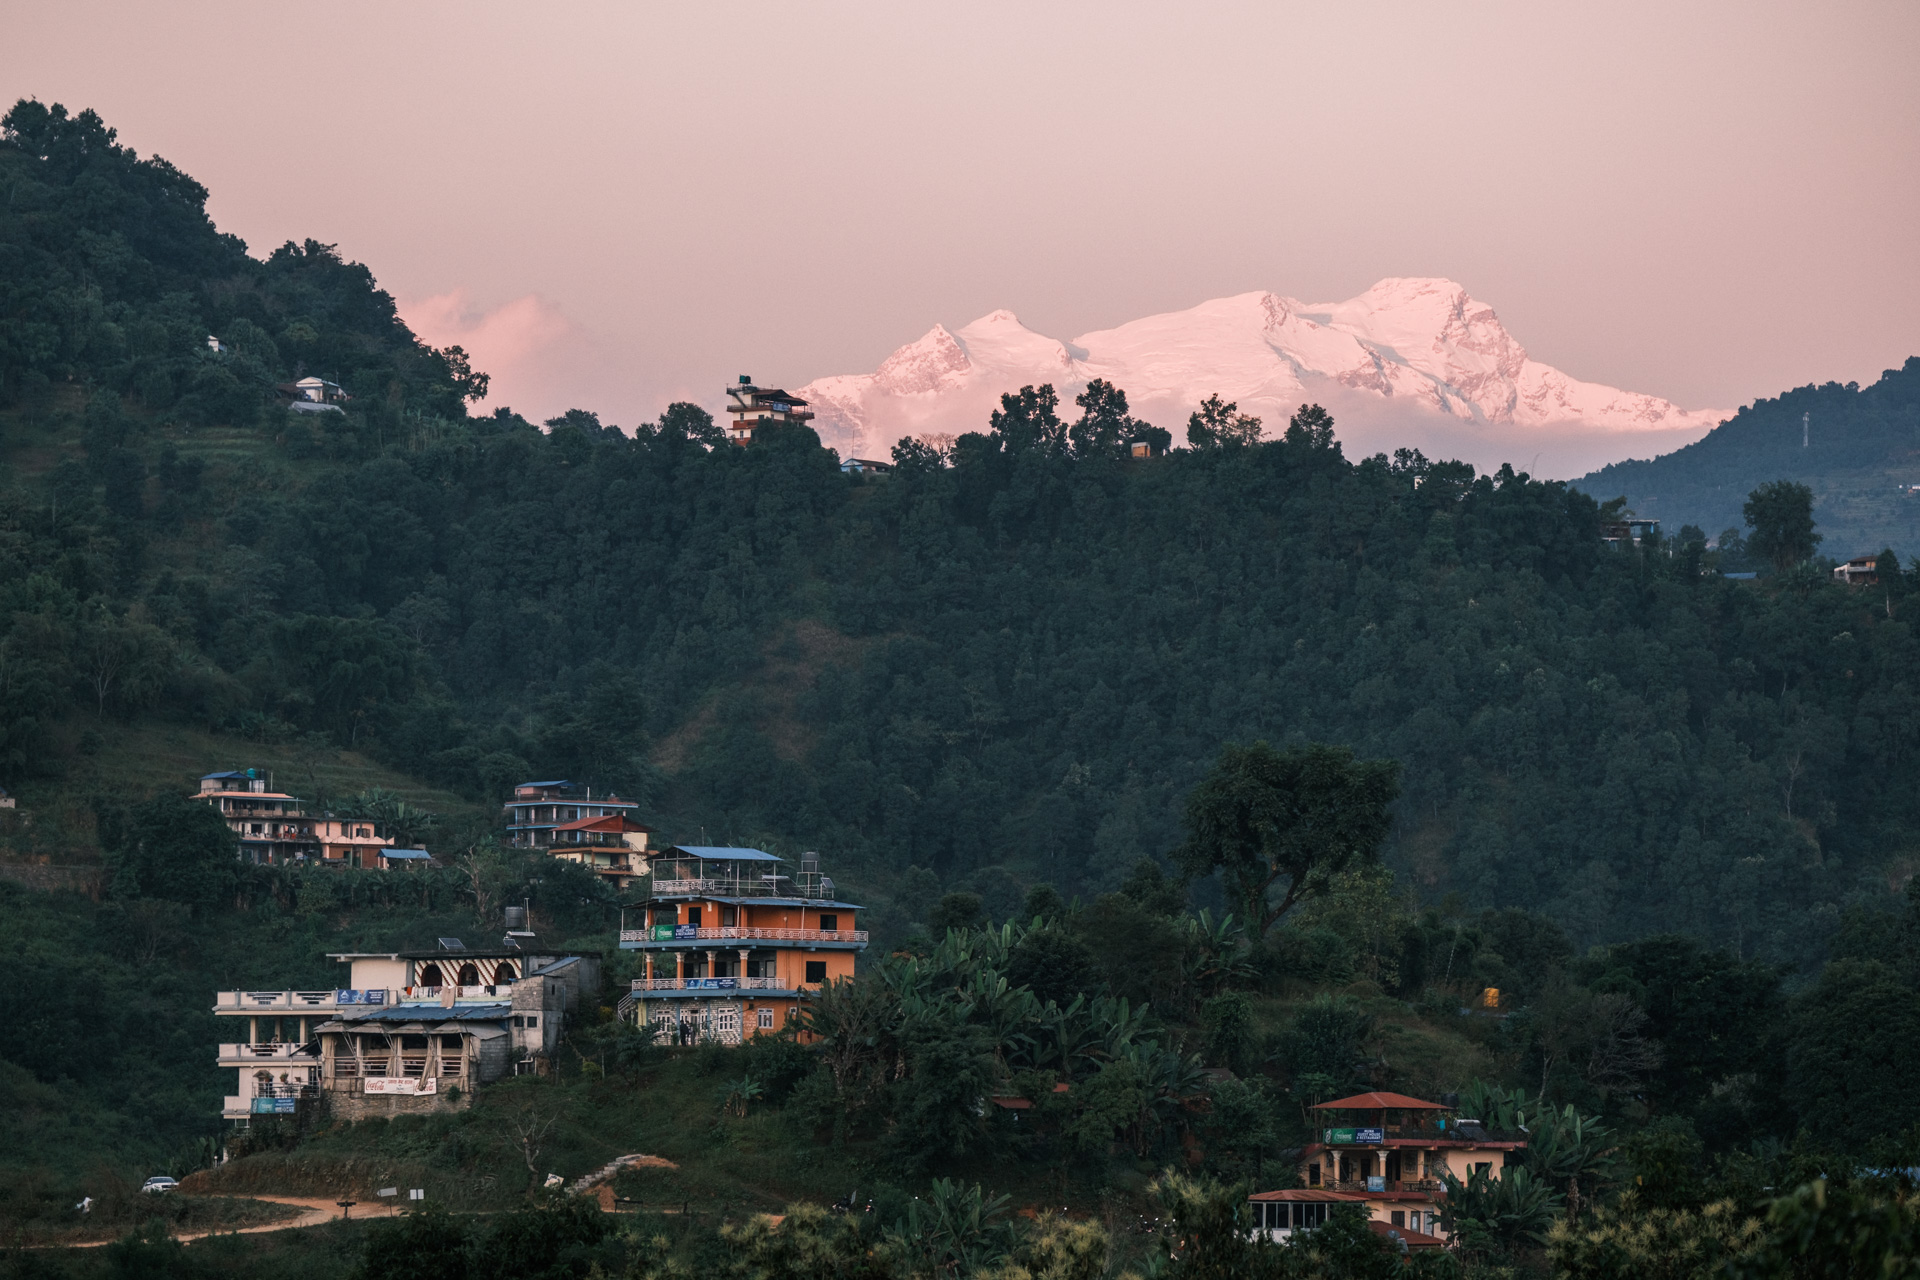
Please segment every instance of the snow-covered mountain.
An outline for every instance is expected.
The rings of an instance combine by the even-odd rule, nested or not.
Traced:
[[[1184,421],[1201,400],[1215,393],[1262,417],[1271,436],[1301,402],[1316,399],[1335,411],[1349,456],[1404,444],[1485,463],[1490,449],[1525,462],[1528,451],[1553,455],[1569,467],[1594,456],[1610,462],[1632,451],[1669,449],[1699,438],[1729,414],[1714,410],[1684,410],[1663,399],[1584,382],[1530,358],[1489,307],[1445,279],[1389,278],[1344,303],[1309,304],[1268,292],[1245,293],[1061,341],[1028,330],[1011,311],[995,311],[952,333],[940,325],[888,357],[874,373],[820,378],[798,389],[813,405],[821,438],[844,456],[883,457],[900,437],[983,430],[1000,394],[1028,384],[1053,383],[1065,404],[1094,377],[1126,390],[1135,414],[1184,437]]]

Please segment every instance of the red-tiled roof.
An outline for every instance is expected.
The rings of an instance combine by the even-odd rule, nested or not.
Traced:
[[[1446,1242],[1440,1237],[1406,1227],[1395,1227],[1391,1223],[1375,1219],[1369,1221],[1368,1226],[1375,1234],[1385,1237],[1390,1233],[1397,1234],[1407,1245],[1410,1249],[1436,1249],[1445,1247]]]
[[[551,829],[558,831],[646,832],[651,833],[653,829],[637,822],[623,814],[584,818],[558,825]]]
[[[1249,1196],[1251,1201],[1306,1202],[1332,1203],[1337,1202],[1364,1202],[1370,1198],[1368,1193],[1308,1188],[1298,1188],[1256,1193]]]
[[[1342,1110],[1377,1110],[1386,1109],[1409,1110],[1450,1110],[1442,1104],[1418,1099],[1392,1092],[1369,1092],[1319,1104],[1311,1109]]]

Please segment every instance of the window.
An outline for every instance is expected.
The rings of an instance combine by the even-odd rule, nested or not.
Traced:
[[[1472,1166],[1473,1169],[1491,1176],[1492,1166],[1492,1162],[1475,1162]]]
[[[761,1030],[771,1030],[774,1026],[774,1010],[769,1007],[763,1007],[758,1010],[756,1022],[757,1028]]]
[[[1390,1222],[1393,1227],[1404,1229],[1406,1226],[1406,1215],[1404,1211],[1395,1210],[1390,1212]]]
[[[458,984],[462,986],[470,986],[479,985],[479,973],[476,965],[470,961],[461,965],[458,972]]]
[[[822,931],[832,932],[838,929],[837,914],[822,914],[819,918],[819,926]]]
[[[690,906],[686,908],[686,922],[689,926],[700,927],[702,923],[702,908],[698,906]]]
[[[512,962],[502,962],[494,974],[494,984],[499,985],[510,984],[516,980],[516,972]]]
[[[714,1019],[714,1028],[716,1035],[723,1039],[738,1039],[740,1032],[740,1014],[738,1009],[731,1007],[723,1007],[716,1011]]]
[[[738,923],[738,912],[735,906],[723,905],[719,908],[720,914],[720,927],[735,927]]]
[[[810,960],[805,962],[805,983],[824,983],[826,979],[826,962],[822,960]]]
[[[539,1019],[537,1015],[526,1015],[525,1024],[527,1028],[532,1029],[538,1028],[539,1024]]]
[[[1321,1181],[1321,1169],[1317,1162],[1308,1167],[1308,1185],[1316,1187],[1320,1185]]]
[[[441,971],[436,964],[429,963],[419,971],[418,986],[435,987],[442,985],[443,980]]]

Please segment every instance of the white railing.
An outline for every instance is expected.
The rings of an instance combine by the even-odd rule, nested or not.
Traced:
[[[774,941],[867,943],[869,933],[864,930],[832,930],[793,928],[740,927],[704,927],[681,925],[622,930],[621,942],[668,941]],[[673,929],[670,937],[666,932],[667,928]]]
[[[304,1009],[335,1010],[338,1006],[338,994],[335,990],[313,991],[224,991],[216,993],[216,1009],[272,1010],[287,1009],[293,1010]]]
[[[221,1060],[269,1061],[302,1058],[310,1060],[316,1055],[304,1045],[288,1043],[268,1043],[256,1044],[244,1043],[223,1043],[219,1045],[219,1056]]]
[[[632,991],[679,990],[708,990],[717,991],[740,990],[784,990],[791,989],[787,983],[778,977],[749,977],[688,978],[638,978],[631,980]]]
[[[457,1000],[482,1000],[510,998],[510,984],[493,985],[463,985],[451,988]],[[448,988],[443,986],[417,986],[402,988],[400,995],[402,1002],[437,1002]]]

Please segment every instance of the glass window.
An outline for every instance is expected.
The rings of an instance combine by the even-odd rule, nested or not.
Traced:
[[[805,962],[805,983],[824,983],[826,979],[826,961],[821,961],[810,960]]]
[[[838,931],[838,925],[837,914],[822,914],[819,918],[819,926],[822,931]]]
[[[774,1010],[769,1007],[763,1007],[757,1011],[757,1027],[762,1030],[771,1030],[774,1026]]]

